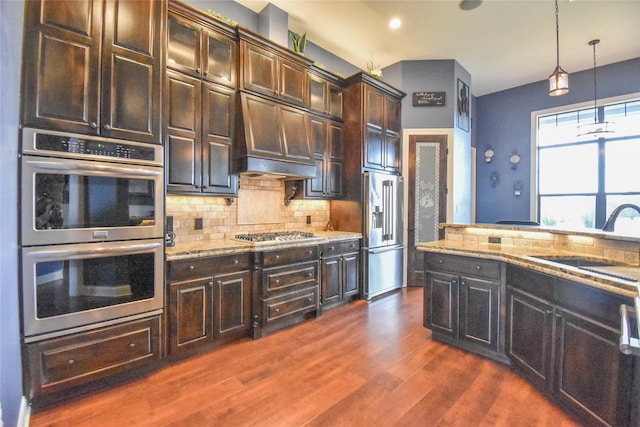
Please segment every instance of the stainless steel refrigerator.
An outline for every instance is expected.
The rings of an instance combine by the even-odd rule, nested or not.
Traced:
[[[363,246],[362,250],[363,258],[363,297],[367,300],[403,286],[404,253],[403,236],[403,190],[403,178],[399,176],[370,172],[365,172],[363,176]]]

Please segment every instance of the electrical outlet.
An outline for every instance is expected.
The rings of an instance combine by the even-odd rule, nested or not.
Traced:
[[[201,218],[196,218],[195,221],[195,230],[202,230],[203,228],[203,219]]]
[[[489,236],[488,239],[488,243],[493,244],[501,244],[501,237]]]
[[[311,217],[312,216],[308,215],[306,217],[306,224],[310,225],[311,223]]]

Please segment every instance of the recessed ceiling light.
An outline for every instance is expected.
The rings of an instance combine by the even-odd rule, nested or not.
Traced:
[[[400,19],[398,18],[392,18],[389,22],[389,27],[392,29],[396,29],[400,27],[401,25],[402,24]]]

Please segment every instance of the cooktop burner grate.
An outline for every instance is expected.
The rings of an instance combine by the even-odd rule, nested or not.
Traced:
[[[279,232],[257,233],[238,234],[233,239],[252,243],[264,243],[282,241],[294,241],[316,239],[320,239],[313,232],[293,231],[283,231]]]

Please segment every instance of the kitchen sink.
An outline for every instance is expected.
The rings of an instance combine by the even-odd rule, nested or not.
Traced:
[[[604,267],[617,266],[621,264],[608,261],[599,260],[576,256],[535,256],[534,258],[575,267]]]

